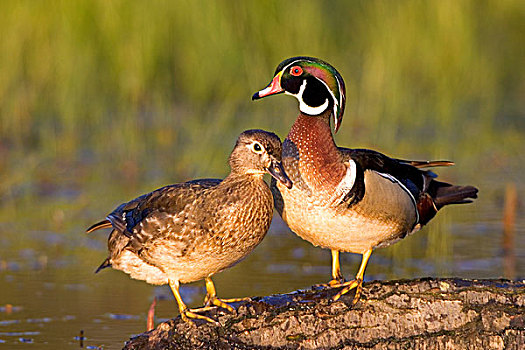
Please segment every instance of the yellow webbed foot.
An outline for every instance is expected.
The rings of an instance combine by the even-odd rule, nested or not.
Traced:
[[[186,309],[182,310],[180,310],[181,318],[186,322],[193,324],[193,323],[191,319],[199,319],[204,320],[217,326],[221,326],[222,325],[218,322],[206,316],[201,315],[194,312],[194,310]]]
[[[345,279],[341,277],[342,278],[337,279],[333,279],[326,283],[318,284],[314,285],[314,287],[318,287],[333,288],[340,287],[344,286],[344,283],[346,283]]]
[[[231,312],[233,312],[236,310],[230,305],[226,303],[229,303],[237,302],[242,301],[249,301],[252,299],[248,297],[243,298],[239,298],[221,299],[214,296],[207,295],[205,299],[205,304],[206,306],[210,306],[212,305],[220,307],[226,309]]]
[[[244,298],[239,298],[221,299],[217,298],[215,287],[210,276],[205,279],[207,293],[204,302],[204,307],[197,310],[208,310],[214,306],[220,307],[226,309],[231,312],[235,312],[235,309],[227,303],[243,301],[247,301],[252,300],[248,297]]]
[[[186,323],[194,324],[191,319],[200,319],[216,325],[220,327],[220,323],[206,316],[201,315],[197,314],[194,310],[189,310],[183,301],[180,295],[179,289],[179,285],[180,285],[179,281],[173,280],[169,280],[168,282],[176,300],[178,305],[181,317]]]
[[[353,289],[355,288],[356,290],[354,298],[352,304],[356,304],[359,300],[362,290],[363,280],[361,279],[357,279],[355,280],[346,282],[336,287],[340,286],[345,287],[337,293],[331,300],[336,301],[341,298],[341,296],[347,293]]]
[[[354,297],[353,304],[356,304],[359,300],[363,288],[362,288],[365,270],[369,259],[373,250],[371,249],[363,253],[362,261],[358,272],[355,279],[351,281],[345,282],[341,284],[332,287],[345,287],[335,295],[332,299],[333,301],[337,301],[341,296],[347,293],[352,289],[356,288],[355,296]]]

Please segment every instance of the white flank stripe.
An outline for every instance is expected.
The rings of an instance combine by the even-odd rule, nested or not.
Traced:
[[[417,208],[417,203],[414,197],[411,192],[407,189],[405,185],[402,183],[396,178],[389,174],[385,173],[377,172],[376,170],[376,173],[383,177],[388,179],[394,183],[398,184],[409,196],[414,206],[416,214],[416,223],[419,222],[419,214]]]

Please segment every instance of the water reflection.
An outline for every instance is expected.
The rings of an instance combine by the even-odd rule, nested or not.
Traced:
[[[43,349],[79,345],[80,338],[84,347],[111,349],[121,348],[125,339],[146,330],[147,311],[155,296],[157,300],[155,323],[177,316],[176,306],[168,286],[156,287],[132,280],[119,271],[107,270],[95,275],[93,271],[106,254],[105,241],[108,233],[86,236],[74,231],[59,234],[47,231],[26,231],[11,232],[2,230],[0,282],[4,285],[0,292],[0,343],[7,344],[31,343]],[[375,251],[371,259],[366,276],[367,280],[378,279],[411,278],[426,276],[449,276],[486,278],[503,276],[503,251],[501,245],[501,222],[490,201],[480,200],[476,205],[448,208],[439,214],[433,225],[393,246]],[[263,295],[294,290],[327,281],[330,276],[330,251],[316,248],[289,232],[280,219],[276,217],[268,236],[252,255],[235,267],[220,274],[215,279],[219,295],[224,298]],[[519,215],[516,219],[516,274],[525,276],[524,230],[525,222]],[[203,282],[182,286],[181,292],[191,308],[201,304],[205,294]],[[343,273],[348,277],[354,274],[360,259],[359,255],[343,254],[341,258]]]

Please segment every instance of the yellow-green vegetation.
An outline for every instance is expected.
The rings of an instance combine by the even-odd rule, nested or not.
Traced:
[[[0,0],[0,282],[0,305],[11,304],[23,311],[4,317],[2,341],[18,345],[18,332],[38,330],[34,343],[59,348],[71,343],[80,329],[86,331],[86,346],[122,347],[124,339],[143,331],[145,314],[153,297],[162,291],[115,271],[92,274],[106,256],[107,231],[84,235],[84,230],[121,203],[166,184],[204,177],[222,177],[228,172],[227,158],[239,133],[251,127],[275,131],[284,139],[298,112],[295,98],[280,96],[252,102],[251,95],[271,81],[276,65],[286,58],[299,55],[316,56],[333,64],[344,77],[347,89],[347,109],[336,141],[340,146],[372,148],[400,158],[454,160],[457,167],[436,169],[442,179],[459,184],[471,184],[480,187],[480,197],[474,204],[443,209],[424,230],[388,248],[374,251],[365,278],[384,279],[450,275],[471,278],[502,277],[501,220],[505,183],[515,181],[519,194],[525,192],[525,1],[521,0],[340,0],[311,1],[239,0],[134,1],[130,0]],[[216,277],[217,288],[225,298],[288,292],[330,279],[330,253],[289,233],[276,221],[267,237],[248,259]],[[516,218],[516,277],[524,277],[523,242],[525,223],[519,212]],[[356,273],[361,256],[341,254],[342,270],[348,280]],[[203,283],[182,288],[191,307],[201,306]],[[157,320],[176,316],[174,300],[160,300],[156,313]],[[111,319],[106,313],[124,313],[138,317],[135,321]],[[49,317],[50,323],[33,322],[41,317]],[[172,298],[168,287],[163,295]]]
[[[279,61],[297,55],[317,56],[331,63],[342,73],[347,85],[347,109],[337,143],[350,147],[370,147],[402,158],[441,158],[457,160],[462,166],[440,172],[456,181],[478,184],[486,179],[476,172],[504,168],[517,180],[525,162],[509,161],[524,149],[525,112],[525,2],[521,0],[489,1],[470,0],[418,1],[148,1],[67,0],[61,1],[1,1],[0,15],[0,222],[22,221],[33,226],[59,230],[65,222],[80,228],[122,201],[162,185],[198,177],[220,177],[227,172],[226,159],[238,133],[248,128],[265,128],[285,136],[297,113],[294,99],[279,97],[252,103],[251,95],[269,82]]]

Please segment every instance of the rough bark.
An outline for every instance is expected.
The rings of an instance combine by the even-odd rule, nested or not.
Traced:
[[[341,349],[525,349],[525,281],[515,282],[503,280],[421,279],[406,281],[374,282],[365,283],[362,298],[356,305],[352,305],[353,292],[349,293],[336,302],[328,302],[338,289],[327,289],[315,288],[286,294],[252,298],[251,302],[236,302],[237,314],[229,314],[218,309],[205,314],[220,321],[221,327],[198,321],[193,326],[181,321],[180,317],[160,324],[154,330],[140,335],[127,342],[124,349]]]

